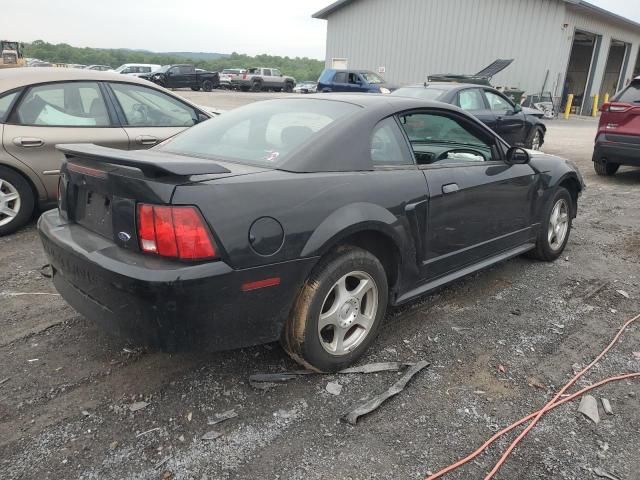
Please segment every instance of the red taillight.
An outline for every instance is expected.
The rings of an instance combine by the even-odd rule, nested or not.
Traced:
[[[246,80],[248,76],[247,72],[246,71],[243,75],[243,79]]]
[[[161,206],[145,204],[138,204],[137,210],[138,234],[140,247],[142,251],[168,257],[191,260],[213,259],[216,255],[216,250],[205,222],[197,209],[192,206]]]

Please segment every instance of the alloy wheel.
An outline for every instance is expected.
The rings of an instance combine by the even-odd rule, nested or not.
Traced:
[[[321,344],[325,351],[332,355],[339,356],[345,355],[357,348],[365,339],[373,326],[378,309],[379,298],[378,288],[373,278],[365,272],[359,271],[354,271],[342,277],[332,286],[323,303],[318,324],[318,332]]]
[[[536,130],[534,137],[532,141],[532,150],[539,151],[541,150],[541,140],[542,140],[540,131]]]
[[[559,199],[553,207],[549,221],[548,228],[548,240],[550,248],[555,251],[559,250],[564,244],[569,228],[569,208],[567,202],[563,199]]]
[[[21,203],[20,195],[16,187],[6,180],[0,179],[0,226],[6,225],[13,221],[20,211]]]

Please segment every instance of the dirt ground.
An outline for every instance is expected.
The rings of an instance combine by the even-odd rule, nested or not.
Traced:
[[[615,178],[596,178],[590,160],[595,124],[593,120],[550,121],[546,152],[562,154],[578,163],[588,184],[565,256],[555,263],[547,264],[518,258],[474,275],[389,314],[384,330],[362,362],[428,360],[432,366],[418,374],[402,393],[353,426],[340,422],[341,415],[393,384],[402,373],[303,376],[283,384],[258,388],[248,382],[251,374],[298,369],[277,344],[215,354],[171,355],[145,352],[109,337],[66,305],[39,270],[47,262],[33,225],[0,241],[0,479],[20,479],[420,479],[472,451],[500,428],[541,407],[570,377],[574,371],[590,362],[605,346],[625,320],[640,312],[640,169],[623,169]],[[512,455],[496,479],[591,479],[596,467],[625,480],[640,480],[640,383],[621,382],[598,389],[593,396],[611,400],[613,416],[601,412],[598,426],[577,412],[577,401],[558,408],[544,418]],[[636,325],[625,334],[612,352],[578,386],[582,387],[613,374],[640,371],[640,325]],[[480,479],[491,468],[507,444],[506,438],[447,479]],[[226,109],[269,95],[184,92],[200,104]],[[209,427],[208,419],[233,408],[238,417]],[[330,395],[325,388],[330,381],[344,386],[339,396]],[[212,430],[222,435],[217,439],[204,441],[201,437]],[[136,402],[147,402],[146,407],[132,413],[130,406]]]

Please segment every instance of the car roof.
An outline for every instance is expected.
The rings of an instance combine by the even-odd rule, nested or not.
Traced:
[[[481,85],[468,83],[446,82],[426,82],[426,84],[418,84],[406,85],[399,88],[427,88],[432,87],[441,89],[446,90],[450,90],[468,88],[488,88],[494,90],[494,88],[486,85]]]
[[[115,81],[140,84],[150,86],[150,82],[136,77],[126,76],[113,72],[69,68],[47,67],[34,68],[26,67],[7,69],[0,70],[0,93],[27,85],[52,82],[69,81]]]

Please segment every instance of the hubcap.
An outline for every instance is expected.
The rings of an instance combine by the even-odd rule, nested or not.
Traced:
[[[348,274],[339,279],[333,286],[324,300],[318,324],[318,332],[321,344],[328,353],[337,356],[344,355],[352,351],[362,343],[372,328],[378,309],[378,289],[372,277],[365,272],[357,271]]]
[[[548,241],[551,249],[558,251],[563,245],[567,235],[569,227],[569,208],[567,203],[564,199],[560,199],[556,203],[553,208],[549,221],[548,230]]]
[[[3,226],[13,221],[20,211],[21,201],[18,191],[15,186],[5,180],[0,179],[0,226]]]

